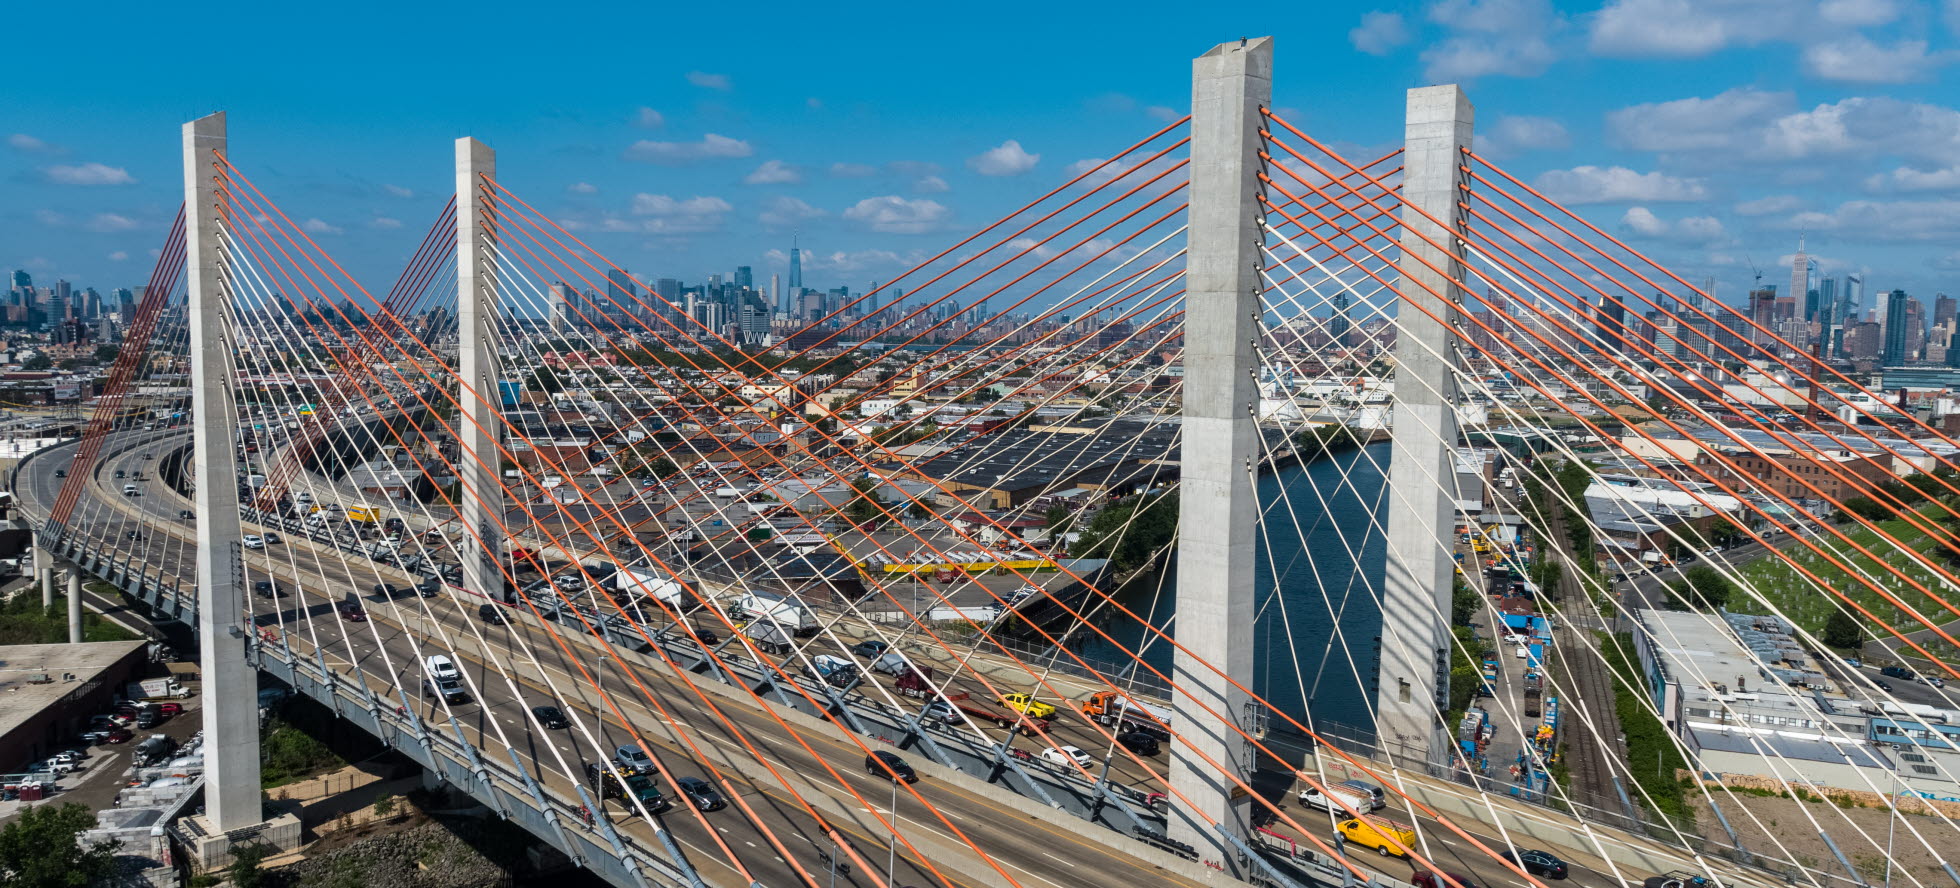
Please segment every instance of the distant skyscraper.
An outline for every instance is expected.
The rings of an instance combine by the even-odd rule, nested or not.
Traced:
[[[735,272],[734,279],[734,283],[737,287],[745,289],[753,289],[753,275],[751,266],[738,266]]]
[[[1950,324],[1956,317],[1956,299],[1943,293],[1938,293],[1935,297],[1933,316],[1934,325]]]
[[[789,260],[788,285],[791,293],[798,293],[803,286],[802,269],[800,253],[800,249],[794,238]]]
[[[11,276],[12,288],[17,289],[32,289],[32,279],[30,274],[24,270],[15,270]]]
[[[1625,305],[1623,301],[1603,294],[1596,319],[1597,327],[1597,337],[1602,348],[1611,351],[1619,351],[1625,346]]]
[[[1332,311],[1328,326],[1328,333],[1331,341],[1338,346],[1346,346],[1351,324],[1348,312],[1350,304],[1350,293],[1344,288],[1332,296]]]
[[[547,318],[549,329],[555,333],[563,333],[567,328],[566,305],[566,295],[571,289],[563,281],[552,283],[548,292]]]
[[[1885,312],[1882,331],[1883,345],[1881,356],[1883,365],[1887,367],[1903,366],[1905,362],[1908,337],[1908,325],[1912,321],[1908,308],[1908,297],[1904,291],[1895,289],[1888,294],[1884,302]]]
[[[1786,292],[1788,296],[1803,303],[1804,320],[1813,319],[1816,311],[1815,300],[1811,295],[1814,264],[1805,251],[1804,239],[1800,237],[1798,250],[1793,258],[1790,289]]]

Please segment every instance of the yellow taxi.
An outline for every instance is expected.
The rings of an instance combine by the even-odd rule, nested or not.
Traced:
[[[1376,850],[1382,856],[1406,856],[1408,849],[1414,846],[1416,835],[1412,828],[1395,822],[1377,818],[1371,823],[1354,817],[1340,822],[1337,827],[1340,837],[1347,842]]]
[[[1028,693],[1012,693],[1000,697],[1000,703],[1009,708],[1036,718],[1046,719],[1054,717],[1057,712],[1057,706],[1036,699]]]

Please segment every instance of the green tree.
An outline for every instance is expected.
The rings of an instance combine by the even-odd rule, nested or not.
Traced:
[[[78,842],[78,834],[97,825],[94,814],[84,804],[27,806],[15,821],[0,830],[0,883],[15,888],[85,888],[95,881],[106,878],[114,869],[115,844],[101,845],[85,849]]]
[[[1713,610],[1725,607],[1733,596],[1734,586],[1718,571],[1705,565],[1697,565],[1685,571],[1683,578],[1689,594],[1688,602],[1691,607],[1702,610]]]
[[[1459,576],[1457,576],[1453,584],[1451,624],[1457,627],[1465,627],[1476,616],[1482,603],[1479,595]]]
[[[99,363],[110,363],[116,360],[120,354],[120,347],[112,344],[105,344],[96,349],[93,356],[95,361]]]
[[[1076,549],[1084,557],[1109,559],[1115,571],[1126,571],[1144,564],[1175,538],[1178,519],[1178,498],[1175,492],[1133,497],[1104,507],[1088,524]]]
[[[269,853],[268,847],[261,844],[253,844],[233,851],[233,862],[226,872],[234,888],[261,888],[265,883],[265,875],[260,866]]]
[[[860,524],[876,520],[884,514],[878,505],[883,502],[882,495],[878,492],[879,482],[876,478],[862,477],[852,481],[851,485],[856,492],[856,496],[846,505],[845,513],[853,521]]]
[[[1834,609],[1823,629],[1821,639],[1826,646],[1842,649],[1853,649],[1861,646],[1865,638],[1865,634],[1856,619],[1843,606]]]
[[[53,365],[52,360],[45,354],[38,352],[22,363],[22,369],[26,371],[42,371],[50,369]]]

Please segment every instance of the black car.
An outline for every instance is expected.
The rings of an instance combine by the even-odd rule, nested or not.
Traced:
[[[400,596],[410,591],[404,587],[387,584],[377,583],[373,587],[374,594],[384,599],[392,599]]]
[[[726,807],[726,802],[719,792],[706,781],[697,777],[683,777],[676,780],[676,789],[700,811],[713,811]]]
[[[555,706],[544,705],[531,708],[531,713],[545,729],[564,729],[569,728],[570,722],[561,710]]]
[[[1566,879],[1569,873],[1569,868],[1566,862],[1544,851],[1531,849],[1514,850],[1506,849],[1500,856],[1517,864],[1529,874],[1536,876],[1544,876],[1555,879]]]
[[[1917,677],[1915,672],[1908,668],[1900,666],[1888,666],[1880,669],[1880,674],[1887,677],[1902,679],[1908,681],[1915,681]]]
[[[1157,737],[1147,732],[1139,730],[1122,732],[1116,736],[1116,741],[1127,749],[1139,755],[1148,756],[1158,755],[1161,750],[1161,743]]]
[[[277,586],[276,582],[269,580],[259,580],[254,582],[253,587],[254,593],[259,597],[269,599],[283,597],[287,594]]]
[[[865,659],[874,661],[889,651],[890,647],[886,642],[874,640],[866,640],[854,645],[849,649],[851,653]]]
[[[508,625],[508,620],[501,607],[493,603],[484,603],[479,606],[479,616],[482,622],[488,625]]]
[[[864,759],[864,765],[867,773],[906,783],[916,783],[918,778],[914,769],[900,757],[894,753],[883,751],[874,751]]]
[[[67,471],[64,469],[58,469],[54,472],[54,476],[58,478],[67,478]]]

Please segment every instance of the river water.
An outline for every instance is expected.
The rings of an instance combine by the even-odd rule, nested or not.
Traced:
[[[1375,639],[1380,633],[1379,597],[1385,557],[1386,476],[1390,445],[1384,442],[1264,476],[1258,486],[1263,515],[1256,556],[1255,691],[1281,711],[1318,728],[1330,721],[1353,732],[1372,733],[1372,717],[1363,692],[1376,667]],[[1141,579],[1118,597],[1122,604],[1167,632],[1176,609],[1175,564],[1159,577]],[[1118,617],[1105,629],[1132,651],[1143,641],[1144,661],[1169,675],[1173,650],[1127,617]],[[1104,642],[1081,650],[1113,661],[1121,657]]]

